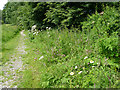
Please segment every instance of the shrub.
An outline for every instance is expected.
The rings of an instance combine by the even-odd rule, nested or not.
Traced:
[[[83,26],[82,28],[85,33],[90,36],[89,38],[93,40],[95,41],[93,42],[99,42],[95,45],[97,45],[96,47],[98,48],[99,47],[100,52],[98,53],[102,53],[108,56],[114,56],[118,57],[118,39],[119,23],[119,14],[117,10],[113,7],[112,8],[108,7],[106,7],[106,8],[103,12],[94,14],[91,16],[89,16],[88,20],[84,22],[83,21]]]

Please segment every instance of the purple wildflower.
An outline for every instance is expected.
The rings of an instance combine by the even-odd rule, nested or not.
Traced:
[[[36,59],[38,58],[33,58]]]

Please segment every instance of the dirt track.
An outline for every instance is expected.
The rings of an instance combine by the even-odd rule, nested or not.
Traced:
[[[18,74],[19,72],[24,70],[25,66],[23,66],[22,56],[26,54],[27,52],[25,50],[26,46],[24,44],[25,36],[27,35],[24,34],[24,30],[20,32],[21,35],[19,40],[17,41],[19,42],[17,47],[15,51],[15,53],[12,53],[14,54],[10,57],[10,61],[6,62],[4,66],[3,64],[2,71],[4,72],[3,76],[0,76],[0,80],[2,80],[2,82],[0,82],[0,89],[3,88],[17,88],[17,85],[18,84],[19,84],[19,80],[18,79],[22,77],[23,76],[21,76]],[[17,84],[16,84],[14,83],[18,83]]]

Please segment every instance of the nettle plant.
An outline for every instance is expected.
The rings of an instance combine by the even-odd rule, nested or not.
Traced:
[[[90,36],[89,38],[93,40],[96,43],[95,46],[97,49],[99,46],[99,50],[98,50],[100,54],[105,54],[107,56],[112,57],[110,56],[118,57],[118,38],[119,22],[119,14],[117,10],[113,7],[112,8],[108,7],[106,7],[106,9],[100,13],[96,12],[96,14],[94,14],[91,16],[89,16],[88,20],[82,23],[83,24],[82,28],[84,33],[88,35],[89,36]]]

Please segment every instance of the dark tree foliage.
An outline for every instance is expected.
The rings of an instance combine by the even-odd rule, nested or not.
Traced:
[[[102,12],[105,7],[108,6],[110,7],[115,6],[117,9],[119,5],[120,4],[112,2],[106,3],[101,3],[103,2],[98,3],[88,2],[8,2],[5,6],[2,14],[3,18],[2,19],[4,23],[8,23],[15,24],[19,26],[24,29],[30,29],[32,25],[36,24],[37,25],[39,29],[45,29],[46,26],[54,27],[66,27],[70,28],[73,27],[77,28],[81,28],[82,25],[81,22],[85,21],[88,15],[91,15],[97,11],[98,12]]]
[[[4,23],[11,24],[9,23],[14,24],[16,24],[17,21],[16,20],[18,16],[17,13],[17,8],[18,10],[19,6],[23,6],[26,4],[23,2],[8,2],[4,7],[2,14],[3,18],[2,18],[4,22]]]
[[[39,24],[37,25],[42,26],[44,24],[43,21],[46,17],[45,14],[46,12],[49,8],[47,3],[45,2],[41,3],[37,3],[36,7],[34,8],[33,9],[32,14],[32,18],[36,24]],[[33,5],[34,5],[34,4],[33,3]]]

